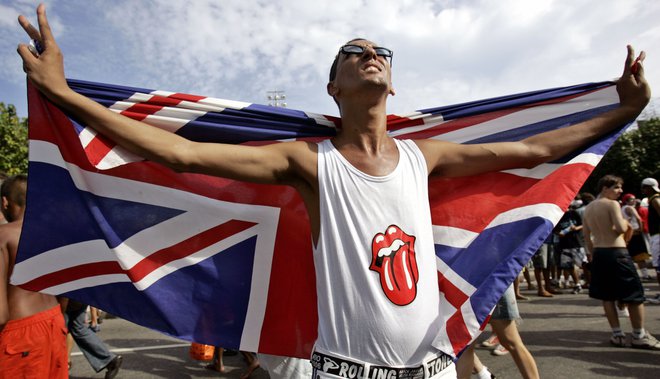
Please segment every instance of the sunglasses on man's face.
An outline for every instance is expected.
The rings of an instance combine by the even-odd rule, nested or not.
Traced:
[[[364,46],[348,44],[341,47],[339,51],[341,53],[348,54],[346,55],[353,54],[359,54],[359,55],[363,54],[366,48]],[[392,66],[393,51],[387,48],[381,47],[373,47],[373,49],[376,53],[377,56],[383,57],[389,61],[390,67]]]

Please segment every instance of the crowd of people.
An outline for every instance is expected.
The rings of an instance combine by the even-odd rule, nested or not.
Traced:
[[[263,146],[251,146],[198,143],[121,115],[73,91],[66,82],[62,55],[48,23],[43,4],[38,7],[38,29],[21,15],[18,22],[41,49],[22,44],[18,48],[26,74],[33,86],[69,115],[132,152],[175,170],[200,173],[251,182],[287,185],[296,189],[303,199],[309,216],[313,242],[318,308],[317,338],[311,358],[313,378],[341,378],[345,369],[376,376],[442,379],[467,376],[474,370],[484,373],[473,358],[467,365],[455,364],[452,356],[436,347],[442,326],[438,323],[441,307],[428,194],[428,176],[467,176],[504,170],[531,167],[560,158],[635,119],[650,100],[650,89],[644,77],[644,52],[637,57],[629,45],[623,73],[617,84],[620,106],[583,122],[513,142],[480,144],[454,144],[438,140],[396,140],[386,130],[386,101],[394,92],[391,77],[392,50],[360,37],[341,46],[331,67],[327,91],[339,107],[342,123],[335,137],[319,143],[299,141]],[[612,331],[611,344],[625,346],[626,340],[617,322],[615,300],[628,304],[632,326],[631,347],[658,349],[660,345],[643,327],[643,287],[625,247],[631,228],[616,200],[621,193],[620,179],[599,184],[597,199],[588,204],[580,221],[574,211],[563,218],[555,232],[557,240],[554,257],[546,248],[545,265],[540,265],[540,274],[552,269],[551,260],[559,264],[543,284],[543,295],[551,294],[560,271],[576,292],[583,290],[575,266],[584,261],[578,233],[582,228],[587,254],[590,296],[602,300]],[[80,320],[80,310],[66,312],[71,316],[67,325],[56,297],[32,292],[8,284],[16,251],[25,205],[25,179],[9,178],[2,185],[2,210],[9,223],[0,227],[0,243],[3,255],[0,282],[0,378],[26,376],[32,370],[39,370],[37,377],[67,377],[66,324],[74,334],[71,320]],[[515,290],[509,289],[495,308],[491,325],[504,349],[508,350],[524,377],[538,378],[538,369],[516,330]],[[414,279],[395,289],[388,281],[388,272],[372,268],[372,241],[383,237],[383,232],[411,237],[413,242],[383,250],[384,257],[374,264],[390,264],[394,251],[405,249],[415,266]],[[123,360],[119,355],[104,352],[99,356],[86,356],[95,371],[106,370],[106,379],[116,375]],[[651,216],[651,209],[658,210],[657,183],[648,182],[650,241],[657,247],[657,215]],[[84,340],[96,335],[86,326]],[[271,370],[272,378],[284,377]],[[103,350],[96,340],[94,349]]]
[[[527,277],[528,289],[538,288],[538,297],[551,297],[569,291],[574,295],[588,289],[590,298],[602,300],[606,319],[612,331],[610,342],[613,346],[660,350],[660,343],[644,327],[644,303],[659,304],[660,293],[647,297],[641,281],[653,281],[648,269],[655,266],[658,279],[658,220],[660,213],[660,189],[655,178],[647,178],[642,181],[640,190],[646,197],[638,201],[633,194],[622,195],[623,179],[608,174],[598,182],[598,197],[588,192],[582,193],[574,200],[532,259],[536,281],[536,285]],[[538,378],[539,374],[534,358],[525,346],[514,323],[521,319],[515,300],[529,300],[516,291],[512,285],[495,307],[491,319],[492,335],[480,343],[481,347],[490,349],[492,354],[498,356],[511,355],[523,378]],[[476,356],[474,342],[463,353],[457,363],[458,378],[468,378],[474,373],[479,379],[495,378]],[[631,339],[627,338],[620,325],[619,318],[629,318],[632,328]]]

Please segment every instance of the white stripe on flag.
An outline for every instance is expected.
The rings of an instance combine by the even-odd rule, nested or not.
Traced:
[[[529,108],[469,127],[435,136],[431,139],[437,139],[460,143],[466,142],[485,137],[490,135],[507,131],[535,123],[568,115],[587,110],[618,103],[618,97],[615,86],[611,86],[568,101],[564,102]]]
[[[435,243],[451,247],[460,248],[466,248],[479,234],[468,230],[450,226],[443,226],[433,225],[433,235]]]
[[[505,224],[519,221],[535,217],[543,218],[549,220],[554,225],[562,216],[564,212],[560,207],[555,204],[549,203],[541,203],[530,205],[517,208],[498,214],[489,224],[485,229],[491,228]]]
[[[108,152],[96,166],[98,168],[103,170],[112,168],[120,166],[128,163],[135,162],[143,161],[144,158],[130,152],[124,148],[120,146],[116,145]]]
[[[223,109],[227,108],[232,109],[240,110],[245,108],[251,105],[251,103],[242,102],[238,101],[227,100],[215,98],[208,97],[198,101],[198,103],[207,105]]]
[[[88,127],[85,127],[78,135],[80,140],[83,147],[84,148],[86,148],[92,140],[96,137],[97,133],[92,129]]]
[[[475,287],[464,279],[464,278],[454,271],[443,261],[440,258],[436,257],[437,270],[448,280],[456,287],[463,292],[466,296],[470,297],[476,291]]]

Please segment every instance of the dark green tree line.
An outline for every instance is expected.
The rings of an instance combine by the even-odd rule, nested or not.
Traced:
[[[641,197],[640,182],[647,177],[653,177],[660,180],[660,118],[655,117],[650,119],[638,121],[638,127],[623,134],[613,145],[603,158],[581,190],[594,193],[597,182],[601,177],[607,174],[614,174],[624,179],[624,191]]]
[[[18,117],[16,113],[16,109],[12,104],[6,105],[0,101],[0,171],[10,175],[21,173],[27,173],[28,161],[27,121],[27,119]]]

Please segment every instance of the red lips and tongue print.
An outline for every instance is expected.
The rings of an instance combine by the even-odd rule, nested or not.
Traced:
[[[415,237],[409,235],[404,232],[396,225],[391,225],[386,229],[385,233],[379,233],[375,235],[372,241],[372,261],[369,269],[379,273],[381,286],[388,299],[393,303],[401,306],[409,304],[415,299],[417,293],[418,271],[414,247]]]

